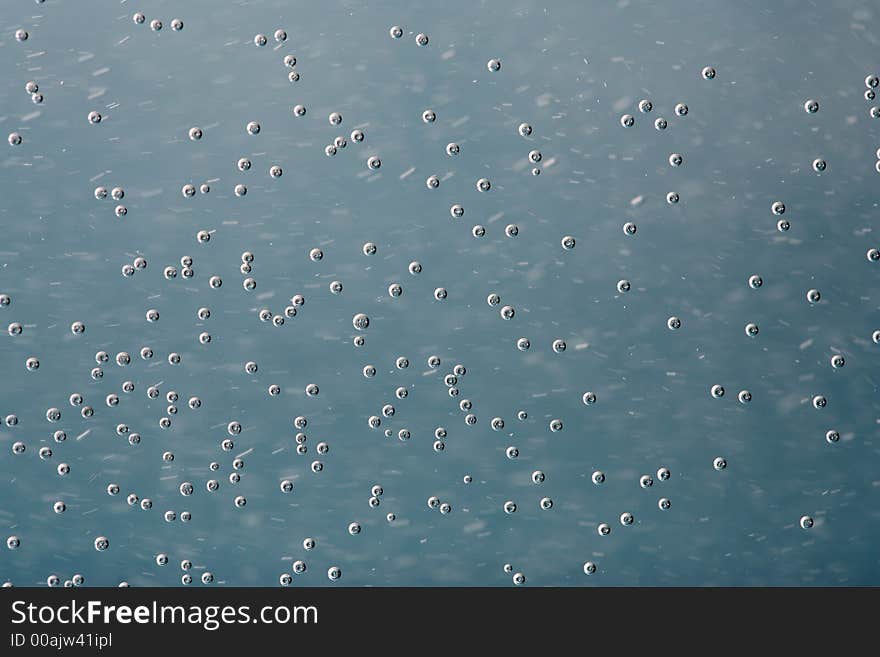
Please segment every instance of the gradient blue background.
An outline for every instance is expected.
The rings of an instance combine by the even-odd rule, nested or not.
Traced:
[[[0,291],[13,297],[0,321],[25,324],[23,336],[0,335],[0,414],[17,413],[19,426],[0,430],[0,536],[19,535],[19,550],[0,549],[0,581],[43,586],[48,575],[84,574],[87,585],[179,585],[181,558],[215,574],[218,585],[275,585],[296,558],[309,565],[293,584],[325,585],[331,564],[344,570],[339,585],[512,585],[505,563],[526,574],[528,585],[855,585],[880,583],[877,358],[878,266],[864,258],[876,236],[878,120],[870,119],[863,78],[880,70],[877,56],[880,10],[866,2],[398,2],[77,2],[16,0],[0,8]],[[470,427],[441,379],[459,362],[468,368],[458,385],[479,420]],[[279,312],[297,292],[307,297],[297,317],[278,329],[257,319],[260,307]],[[390,401],[398,413],[382,426],[413,432],[406,444],[366,425]],[[130,368],[107,364],[98,383],[88,375],[101,350],[132,353]],[[125,188],[126,218],[92,195],[98,184]],[[367,139],[326,158],[324,145],[361,126]],[[166,281],[161,269],[192,255],[196,277]],[[363,349],[353,347],[351,317],[361,311],[372,318]],[[293,417],[308,416],[308,455],[295,454]],[[243,290],[239,255],[252,250],[257,291]],[[182,396],[171,430],[158,428],[171,388]],[[245,427],[231,454],[218,449],[233,418]],[[517,308],[507,323],[484,299],[492,291]],[[784,200],[792,229],[780,234],[769,206]],[[673,479],[642,490],[638,478],[669,466]],[[87,421],[66,400],[80,391],[97,412]],[[240,484],[228,484],[232,457],[248,450]],[[309,471],[319,440],[330,443],[323,473]],[[120,421],[143,436],[136,448],[114,434]],[[212,192],[186,200],[180,187],[208,180]],[[119,269],[140,254],[149,268],[125,279]],[[295,53],[302,80],[291,85],[282,58]],[[165,509],[193,512],[190,524],[163,522]],[[125,504],[129,491],[154,500],[151,512]],[[534,148],[543,152],[542,174],[534,178],[526,155]],[[431,494],[454,505],[448,517],[426,507]],[[435,426],[449,430],[444,453],[431,450]],[[35,106],[23,89],[36,80],[46,100]],[[376,482],[385,488],[379,509],[366,504]],[[64,411],[57,426],[44,419],[52,405]],[[594,468],[608,475],[602,488],[589,483]],[[182,480],[197,485],[190,499],[177,493]],[[195,243],[200,229],[216,231],[207,246]],[[810,307],[804,293],[815,286],[823,301]],[[112,540],[104,554],[92,547],[99,534]],[[481,195],[473,183],[485,175],[494,186]],[[145,344],[157,354],[148,364],[136,355]],[[523,120],[535,126],[529,140],[516,133]],[[680,332],[666,330],[669,315],[683,318]],[[148,400],[146,387],[161,382],[162,397]],[[443,152],[449,140],[462,145],[457,159]],[[11,130],[24,135],[19,148],[4,142]],[[843,370],[831,370],[832,353],[847,357]],[[559,247],[564,234],[577,237],[573,252]],[[292,495],[278,491],[284,477],[296,480]],[[809,403],[815,393],[829,398],[821,412]],[[383,159],[379,173],[364,165],[371,154]],[[464,219],[450,219],[452,203],[465,205]],[[642,97],[654,101],[651,115],[637,112]],[[816,156],[829,162],[821,176],[810,167]],[[707,393],[716,382],[728,391],[719,401]],[[444,179],[437,191],[424,186],[431,173]],[[684,154],[684,167],[666,164],[671,152]],[[380,248],[372,259],[360,252],[367,240]],[[405,287],[398,300],[385,292],[394,281]],[[633,282],[627,296],[615,291],[621,277]],[[762,328],[755,340],[743,333],[748,321]],[[123,398],[116,409],[103,404],[110,391]],[[29,355],[41,358],[37,373],[24,369]],[[820,100],[818,114],[803,111],[807,98]],[[68,330],[76,319],[87,323],[83,337]],[[185,407],[191,394],[204,400],[198,412]],[[44,443],[55,450],[50,462],[36,455]],[[581,571],[586,559],[600,566],[592,578]],[[529,477],[535,468],[548,475],[540,488]],[[586,389],[598,393],[597,405],[580,402]],[[506,419],[504,433],[490,430],[495,415]],[[520,335],[532,340],[527,354],[515,349]],[[308,382],[321,386],[317,399],[302,393]],[[289,34],[280,48],[271,37],[278,27]],[[706,64],[718,69],[712,82],[699,76]],[[235,168],[242,155],[254,161],[248,173]],[[417,278],[406,272],[411,259],[424,265]],[[206,135],[197,143],[186,137],[196,124]],[[747,287],[750,274],[764,277],[761,290]],[[369,381],[360,372],[368,362],[380,371]],[[747,407],[735,398],[746,387],[754,397]],[[831,427],[843,436],[835,446],[824,441]],[[260,363],[257,376],[243,373],[248,359]],[[520,226],[516,240],[503,235],[508,222]],[[95,127],[85,117],[94,109],[106,118]],[[263,125],[257,137],[244,132],[252,119]],[[620,230],[627,220],[639,225],[634,238]],[[161,310],[158,324],[144,321],[150,307]],[[617,521],[625,510],[637,518],[630,528]],[[492,56],[504,63],[498,74],[485,68]],[[425,108],[437,111],[436,124],[422,123]],[[444,303],[432,298],[438,285],[450,290]],[[557,337],[569,344],[563,355],[550,349]],[[215,495],[203,486],[213,476],[222,481]],[[618,122],[624,112],[637,119],[627,131]],[[808,532],[797,524],[806,513],[816,520]],[[597,536],[598,522],[612,524],[610,537]],[[444,361],[437,371],[425,366],[432,353]],[[711,466],[719,454],[730,464],[722,473]],[[54,471],[63,460],[73,468],[65,479]],[[657,115],[670,121],[664,133],[652,127]],[[212,308],[208,322],[196,320],[199,306]],[[346,286],[338,297],[327,288],[337,278]],[[418,31],[431,36],[428,48],[415,45]],[[252,44],[257,32],[270,37],[265,49]],[[277,181],[266,173],[277,162],[285,171]],[[28,444],[24,456],[11,453],[16,439]],[[174,350],[184,359],[176,368],[164,359]],[[58,427],[70,436],[62,445],[51,440]],[[549,512],[537,506],[545,494],[556,502]],[[116,498],[104,492],[111,480],[123,489]],[[548,431],[551,418],[564,420],[563,432]],[[689,104],[687,117],[674,117],[677,102]],[[395,23],[406,31],[399,41],[387,34]],[[31,34],[23,44],[12,37],[19,26]],[[488,229],[482,240],[470,235],[477,222]],[[138,386],[130,396],[119,389],[126,378]],[[505,458],[507,445],[519,446],[519,460]],[[332,111],[344,114],[341,127],[327,123]],[[520,507],[512,516],[501,509],[508,498]],[[224,278],[221,290],[208,288],[212,274]],[[319,543],[310,553],[300,545],[308,535]],[[393,364],[401,354],[412,364],[401,372]],[[408,399],[394,400],[397,386],[409,387]]]

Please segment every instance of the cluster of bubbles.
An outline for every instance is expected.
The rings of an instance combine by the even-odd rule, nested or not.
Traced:
[[[473,399],[461,397],[468,369],[461,362],[441,372],[441,357],[432,355],[427,358],[429,373],[439,373],[449,398],[457,405],[465,426],[473,428],[480,423]],[[382,432],[386,438],[408,443],[418,431],[395,423],[399,416],[396,404],[406,407],[412,386],[400,385],[393,388],[394,403],[383,403],[367,420],[368,429]],[[242,482],[246,453],[230,457],[244,428],[241,421],[231,418],[226,424],[226,435],[217,442],[217,458],[230,460],[232,470],[226,478],[232,487]],[[135,393],[137,386],[133,379],[128,379],[120,385],[121,396],[115,392],[89,404],[81,392],[70,393],[69,402],[85,420],[94,418],[97,408],[116,408],[126,396]],[[333,109],[326,117],[333,135],[324,147],[324,155],[334,157],[351,142],[359,145],[365,143],[364,123],[346,135],[339,134],[344,121],[342,112]],[[643,98],[628,112],[619,117],[619,125],[630,131],[644,119],[658,132],[674,131],[669,120],[661,115],[649,121],[656,108],[653,99]],[[155,420],[160,430],[171,430],[182,397],[176,390],[163,388],[164,381],[146,387],[146,399],[156,400],[164,396],[165,411]],[[203,489],[211,496],[221,491],[221,464],[218,460],[209,462],[205,481],[182,481],[177,489],[184,500]],[[255,309],[258,321],[280,327],[301,313],[307,298],[297,292],[279,313],[264,307]],[[103,349],[95,354],[96,365],[89,373],[92,382],[100,382],[104,377],[104,368],[112,359],[120,370],[140,365],[127,351],[119,351],[113,356]],[[129,211],[122,203],[126,193],[123,187],[98,185],[92,191],[95,200],[115,202],[114,215],[121,220]],[[239,266],[244,293],[257,293],[254,251],[246,250],[241,255]],[[162,271],[166,281],[195,277],[194,257],[183,254],[178,264],[166,265]],[[358,312],[351,317],[353,346],[364,347],[368,330],[376,327],[367,312]],[[513,304],[504,303],[500,293],[491,291],[486,298],[487,304],[503,321],[515,323],[520,316]],[[557,252],[560,246],[566,257],[579,257],[586,241],[573,235],[557,233],[552,246]],[[293,420],[295,451],[300,457],[308,453],[310,444],[305,432],[309,423],[306,415],[297,415]],[[784,234],[792,228],[784,200],[770,201],[770,215],[776,222],[776,230]],[[308,469],[317,476],[331,466],[329,441],[316,442],[315,451],[322,459],[312,459]],[[647,490],[670,481],[673,473],[663,465],[652,474],[638,476],[639,488]],[[537,176],[552,162],[537,148],[522,148],[532,175]],[[663,151],[665,159],[659,163],[670,168],[670,175],[680,176],[688,161],[686,155],[670,148]],[[469,193],[477,192],[489,200],[502,185],[495,186],[489,176],[481,176],[467,183]],[[124,422],[118,422],[114,433],[133,449],[141,444],[141,433]],[[427,499],[427,508],[448,517],[453,511],[453,502],[445,496],[431,494]],[[128,506],[150,512],[154,507],[153,499],[131,490],[123,498]],[[278,576],[280,586],[290,586],[295,576],[306,574],[308,569],[305,560],[295,559],[290,570]],[[131,278],[148,267],[146,256],[137,255],[122,265],[122,277]],[[198,185],[189,181],[180,188],[185,200],[210,193],[212,179]],[[434,454],[445,453],[449,432],[443,425],[434,429],[430,444]],[[192,511],[166,508],[161,513],[165,523],[187,523],[193,520]],[[299,82],[301,78],[296,55],[284,54],[282,63],[289,82]],[[236,175],[253,176],[255,155],[234,157]],[[539,137],[531,123],[517,120],[516,134],[532,146]],[[199,149],[208,139],[203,128],[193,124],[186,132],[191,148]],[[673,123],[686,120],[690,112],[687,104],[679,102],[665,109]],[[529,448],[508,444],[503,449],[504,458],[512,462],[524,461]],[[426,108],[420,111],[425,130],[441,130],[436,109]],[[296,476],[289,475],[272,484],[280,495],[294,495]],[[370,488],[367,504],[372,510],[383,505],[384,486],[377,483]],[[543,425],[549,434],[565,434],[566,421],[547,415]],[[688,333],[681,316],[673,314],[666,319],[666,329],[679,335]],[[145,369],[157,363],[152,347],[144,345],[136,350]],[[360,369],[365,379],[381,381],[383,368],[366,362]],[[406,288],[400,282],[391,282],[381,294],[393,300],[403,297]],[[486,62],[486,71],[502,79],[507,71],[499,58],[493,57]],[[865,99],[873,102],[880,78],[872,74],[865,79]],[[629,278],[620,278],[615,286],[618,295],[625,296],[639,290]],[[625,221],[621,227],[624,239],[640,240],[639,228],[634,221]],[[311,266],[319,268],[325,257],[323,247],[312,247],[306,253]],[[28,81],[24,87],[33,103],[41,104],[44,98],[36,81]],[[424,179],[428,190],[438,190],[449,178],[433,172]],[[181,584],[192,584],[193,561],[185,558],[181,563]],[[245,135],[259,139],[263,131],[259,120],[243,122]],[[517,587],[526,584],[526,576],[505,563],[503,570]],[[599,395],[592,390],[577,393],[583,405],[591,409],[599,402]],[[549,343],[551,351],[563,358],[570,348],[564,338],[556,338]],[[199,305],[195,314],[201,329],[212,318],[210,305]],[[101,554],[111,549],[111,539],[103,534],[93,538],[94,549]],[[364,160],[368,172],[378,173],[384,164],[378,155],[370,154]],[[304,104],[296,103],[290,109],[291,118],[307,120],[312,116]],[[728,468],[727,457],[717,456],[702,467],[720,472]],[[838,371],[846,365],[846,356],[836,351],[827,357],[831,368]],[[462,157],[462,142],[448,141],[444,150],[448,158]],[[749,321],[743,325],[746,336],[761,342],[762,335],[757,323]],[[242,494],[231,496],[232,507],[243,513],[248,512],[248,498]],[[548,479],[545,470],[534,469],[529,476],[532,485],[542,487]],[[499,505],[504,514],[516,518],[519,506],[515,500],[508,499]],[[818,288],[811,288],[804,294],[811,307],[825,302]],[[160,323],[162,316],[158,307],[148,307],[143,315],[150,325]],[[536,496],[538,510],[549,511],[555,507],[554,499],[547,495]],[[13,130],[6,138],[10,147],[27,147],[21,133]],[[6,326],[9,336],[16,339],[23,335],[25,326],[14,320]],[[320,397],[321,389],[317,383],[309,382],[301,389],[306,398]],[[716,383],[709,386],[709,396],[716,401],[725,399],[725,386]],[[59,408],[51,407],[44,412],[46,421],[54,424],[61,421],[63,414]],[[618,517],[621,527],[636,525],[636,517],[631,511],[622,511]],[[215,232],[203,229],[196,233],[196,244],[208,246]],[[590,474],[590,481],[599,488],[607,483],[605,471],[597,469]],[[107,119],[99,110],[92,110],[86,116],[89,125],[98,126]],[[86,323],[77,318],[69,324],[71,333],[77,337],[86,333]],[[273,181],[283,177],[282,165],[272,162],[265,170]],[[38,356],[27,356],[24,370],[33,374],[41,368]],[[365,527],[359,522],[352,521],[344,528],[351,537],[361,536]],[[503,417],[495,416],[487,424],[492,431],[503,432],[507,424]],[[811,98],[803,103],[805,114],[814,115],[820,111],[820,102]],[[708,82],[717,80],[718,72],[714,66],[704,66],[699,73]],[[51,512],[60,516],[68,511],[68,503],[59,499],[51,503]],[[453,220],[463,219],[465,206],[457,202],[450,206],[449,213]],[[759,291],[765,283],[760,275],[752,274],[747,279],[748,288]],[[345,288],[342,281],[334,278],[326,288],[332,295],[341,295]],[[612,534],[612,522],[598,522],[595,531],[601,538]],[[17,439],[11,446],[12,454],[19,456],[27,453],[28,443]],[[183,355],[173,350],[164,358],[171,367],[183,364]],[[826,443],[833,445],[842,440],[839,430],[829,428],[825,433]],[[597,562],[587,559],[581,567],[585,576],[599,573]],[[816,156],[811,166],[816,173],[825,173],[829,165],[825,159]],[[279,49],[285,45],[289,35],[279,27],[272,35]],[[373,242],[366,242],[361,251],[366,258],[376,256],[380,248]],[[201,330],[197,336],[198,343],[206,348],[214,340],[209,330]],[[247,360],[243,367],[245,374],[254,378],[260,369],[256,361]],[[752,391],[741,389],[736,396],[739,404],[748,405],[753,401]],[[223,288],[223,278],[213,273],[207,280],[210,291]],[[338,581],[342,576],[342,568],[332,564],[326,571],[329,581]],[[529,337],[519,337],[514,344],[519,351],[526,352],[533,348]],[[20,550],[22,538],[15,534],[7,537],[6,545],[9,550]],[[175,462],[175,452],[169,449],[162,451],[160,468]],[[400,373],[410,367],[409,357],[399,355],[393,367]],[[270,36],[260,33],[253,37],[254,46],[262,49],[270,43]],[[663,198],[668,205],[675,205],[682,201],[678,191],[668,191]],[[119,484],[110,482],[105,489],[110,498],[117,498],[123,492]],[[816,393],[810,401],[817,411],[829,403],[825,396]],[[202,407],[201,398],[193,393],[185,404],[193,412]],[[435,287],[432,298],[439,303],[450,295],[446,287]],[[248,196],[248,185],[237,181],[232,190],[236,197]],[[423,273],[423,265],[414,259],[406,268],[413,277]],[[520,230],[519,224],[506,224],[504,232],[507,238],[518,237]],[[488,228],[478,223],[470,229],[474,238],[485,238]],[[417,32],[412,38],[419,47],[429,46],[429,35]],[[54,469],[59,477],[70,475],[71,465],[62,461]],[[395,25],[388,30],[393,41],[402,39],[405,33],[402,27]],[[657,498],[657,507],[661,512],[672,509],[670,497]],[[54,457],[50,446],[39,447],[39,458],[48,462]],[[799,519],[799,526],[806,530],[813,528],[815,520],[807,514]],[[282,394],[282,384],[273,382],[266,389],[271,398]],[[171,558],[163,551],[154,557],[155,565],[166,567]],[[63,585],[80,586],[85,580],[82,574],[73,574]],[[870,262],[880,262],[880,250],[870,247],[865,255]],[[306,537],[301,544],[305,551],[315,550],[316,539]],[[155,17],[148,23],[153,32],[161,32],[164,23]],[[66,441],[67,433],[59,428],[52,435],[56,444]],[[26,42],[30,36],[26,30],[18,29],[13,36],[19,42]],[[18,425],[18,416],[9,413],[4,420],[9,429]],[[146,25],[147,17],[138,11],[131,18],[136,25]],[[200,578],[203,585],[215,582],[213,573],[205,570]],[[9,294],[0,294],[0,309],[11,306],[12,300]],[[173,31],[183,31],[183,22],[175,18],[168,23]],[[46,581],[48,586],[59,586],[63,580],[53,573]],[[397,513],[389,510],[384,517],[393,526],[398,520]],[[518,410],[515,418],[523,422],[529,417],[526,410]],[[880,119],[880,107],[874,106],[868,111],[871,117]],[[465,474],[461,480],[467,485],[473,484],[473,475]],[[872,334],[874,344],[880,344],[880,329]],[[880,173],[880,149],[876,149],[876,169]],[[377,325],[384,319],[375,314]]]

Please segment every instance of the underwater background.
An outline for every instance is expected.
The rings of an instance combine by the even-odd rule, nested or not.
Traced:
[[[507,1],[375,2],[15,0],[0,6],[0,365],[0,580],[17,585],[198,586],[514,586],[877,585],[880,581],[880,471],[878,465],[879,261],[880,108],[875,98],[880,7],[864,2]]]

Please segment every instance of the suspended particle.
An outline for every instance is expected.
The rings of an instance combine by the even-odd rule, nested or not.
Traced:
[[[368,316],[363,313],[357,313],[353,318],[352,322],[355,329],[359,331],[365,331],[369,326],[370,321]]]

